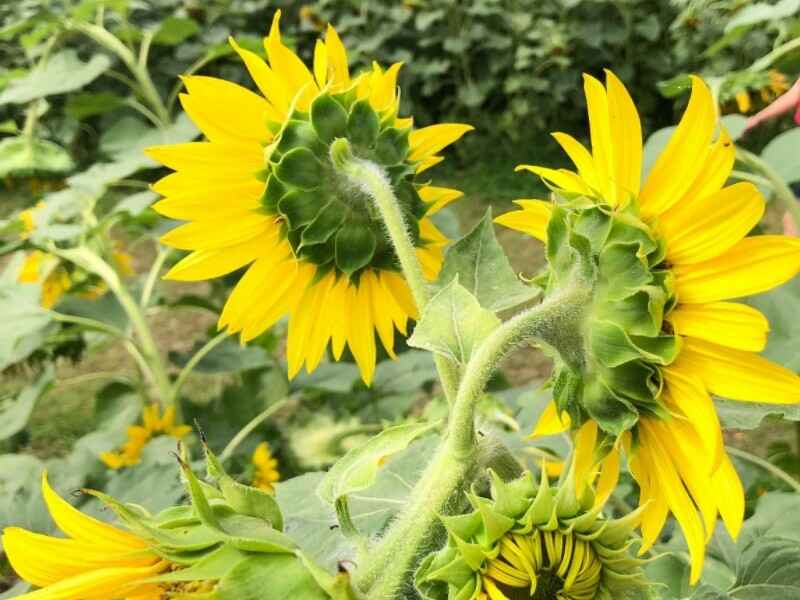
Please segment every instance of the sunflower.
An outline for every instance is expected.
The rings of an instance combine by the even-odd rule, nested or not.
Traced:
[[[270,493],[274,493],[274,484],[280,480],[280,473],[278,469],[278,460],[273,456],[268,442],[261,442],[256,448],[252,454],[251,461],[254,468],[254,473],[251,485]]]
[[[150,440],[160,434],[167,435],[177,440],[181,440],[192,431],[190,426],[175,424],[175,407],[167,407],[162,416],[159,405],[153,404],[143,409],[142,420],[142,425],[134,425],[127,428],[127,440],[118,451],[104,452],[100,454],[100,460],[110,468],[115,470],[140,463],[142,453],[145,447]]]
[[[636,514],[616,521],[602,515],[601,506],[592,507],[593,498],[588,494],[583,502],[576,497],[574,487],[568,483],[552,488],[543,466],[538,486],[528,471],[519,479],[505,483],[492,472],[492,498],[468,495],[474,510],[469,514],[441,517],[449,535],[446,546],[423,561],[417,580],[423,587],[427,598],[438,600],[457,598],[473,600],[579,600],[640,598],[647,587],[641,567],[642,561],[629,555]]]
[[[41,283],[41,296],[40,303],[43,308],[50,309],[54,307],[63,296],[73,285],[69,274],[57,257],[39,250],[33,250],[25,255],[24,260],[17,277],[18,283]]]
[[[371,383],[376,359],[375,332],[392,358],[395,328],[405,336],[408,320],[417,318],[417,308],[398,266],[394,251],[370,198],[337,171],[328,155],[332,141],[345,137],[357,156],[380,163],[390,180],[412,232],[425,275],[432,280],[439,271],[447,239],[428,217],[462,194],[456,190],[417,183],[416,176],[444,159],[437,153],[472,128],[466,125],[446,123],[414,130],[411,118],[398,118],[399,98],[396,85],[400,62],[384,69],[377,65],[351,78],[345,49],[332,26],[316,45],[311,70],[281,41],[278,10],[264,44],[268,62],[230,40],[262,95],[224,80],[200,76],[184,77],[187,92],[180,97],[184,109],[205,135],[207,141],[150,148],[147,154],[175,171],[155,184],[154,190],[166,197],[153,207],[167,217],[189,221],[166,234],[161,242],[190,252],[165,277],[185,281],[205,280],[247,268],[228,298],[219,320],[219,327],[240,335],[243,342],[254,339],[282,317],[289,316],[287,356],[289,375],[294,376],[304,364],[309,373],[317,367],[330,341],[333,357],[338,360],[347,344],[367,384]]]
[[[772,235],[746,236],[764,213],[765,201],[752,183],[725,185],[734,165],[734,144],[718,123],[716,105],[705,82],[693,76],[690,100],[679,125],[642,184],[642,135],[638,113],[625,87],[614,74],[606,70],[606,86],[588,75],[584,78],[591,137],[591,152],[567,133],[552,134],[575,164],[576,171],[524,165],[517,168],[534,172],[556,192],[557,201],[518,200],[522,210],[501,215],[496,221],[546,242],[550,265],[549,288],[558,287],[578,256],[587,257],[594,274],[593,304],[585,311],[583,331],[585,355],[578,365],[557,360],[553,396],[533,435],[547,435],[573,428],[577,479],[583,486],[600,472],[602,493],[607,495],[617,482],[621,450],[627,454],[630,471],[641,485],[643,553],[655,543],[670,511],[681,525],[691,553],[691,582],[697,581],[703,564],[704,546],[712,534],[718,513],[734,538],[741,527],[744,509],[743,487],[726,452],[711,394],[745,402],[800,403],[800,376],[761,357],[770,325],[757,309],[729,300],[766,291],[789,280],[800,270],[800,240]]]
[[[170,568],[170,564],[151,551],[149,541],[83,514],[56,494],[50,486],[45,472],[42,481],[42,493],[50,514],[58,527],[66,534],[67,538],[57,538],[32,532],[16,527],[7,527],[2,533],[2,546],[11,566],[22,579],[41,589],[19,596],[20,600],[65,600],[79,598],[84,600],[119,598],[130,600],[161,600],[164,596],[164,587],[147,581]]]

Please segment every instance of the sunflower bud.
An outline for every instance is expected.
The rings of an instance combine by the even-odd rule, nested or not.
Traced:
[[[491,499],[470,495],[473,513],[442,518],[448,533],[448,542],[444,548],[426,558],[417,574],[417,584],[427,600],[555,600],[628,599],[648,597],[648,586],[641,569],[643,561],[633,558],[628,551],[633,542],[631,535],[638,519],[638,512],[617,521],[603,516],[600,507],[595,507],[592,493],[589,489],[578,498],[569,477],[562,487],[551,486],[543,469],[540,483],[536,485],[529,471],[519,479],[505,483],[492,472]]]

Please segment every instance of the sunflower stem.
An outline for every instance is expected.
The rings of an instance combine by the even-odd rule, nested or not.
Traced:
[[[297,397],[293,396],[287,396],[272,404],[246,424],[230,441],[219,456],[219,461],[223,463],[231,457],[241,443],[262,423]]]
[[[450,513],[463,502],[464,493],[480,470],[481,454],[475,429],[475,409],[492,374],[503,357],[514,348],[524,343],[537,342],[559,350],[565,334],[573,337],[581,330],[586,306],[592,290],[577,278],[560,293],[514,317],[493,331],[473,353],[465,369],[450,415],[447,433],[421,478],[412,491],[407,507],[376,546],[362,560],[355,578],[356,585],[372,600],[389,600],[401,597],[420,559],[438,537],[435,532],[440,531],[439,517]],[[576,340],[569,340],[570,351]]]
[[[426,282],[407,223],[386,174],[380,166],[370,161],[353,156],[349,141],[343,138],[337,138],[331,145],[331,159],[336,168],[364,191],[375,203],[396,253],[405,279],[408,284],[419,313],[422,314],[430,298],[430,294]],[[451,405],[455,398],[458,382],[458,371],[454,362],[435,354],[434,359],[444,393]]]
[[[763,469],[784,482],[792,488],[796,493],[800,493],[800,483],[779,467],[761,458],[743,450],[734,447],[726,446],[726,451],[730,454],[757,466]]]

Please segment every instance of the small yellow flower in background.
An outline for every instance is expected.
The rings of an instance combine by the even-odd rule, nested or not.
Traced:
[[[7,527],[2,533],[2,546],[11,566],[22,579],[41,589],[19,596],[20,600],[80,600],[122,598],[128,600],[159,600],[165,597],[163,586],[146,582],[169,568],[170,564],[151,551],[151,542],[85,515],[57,495],[50,486],[45,472],[42,481],[42,491],[45,502],[54,521],[67,537],[57,538],[32,532],[16,527]]]
[[[44,202],[40,201],[32,208],[26,209],[20,212],[18,216],[23,225],[23,231],[19,237],[26,240],[36,227],[36,212],[44,206]]]
[[[546,435],[574,428],[576,473],[581,486],[599,475],[598,496],[605,499],[616,485],[622,448],[626,452],[631,471],[639,484],[644,553],[655,543],[671,511],[683,530],[691,555],[691,582],[696,582],[702,569],[705,542],[712,536],[718,513],[734,538],[739,533],[744,513],[744,495],[740,480],[724,448],[720,425],[710,393],[735,400],[793,404],[800,402],[800,376],[759,356],[766,343],[769,323],[757,309],[729,300],[763,292],[792,279],[800,270],[800,240],[776,235],[747,236],[763,215],[766,202],[751,182],[725,186],[734,165],[734,146],[726,131],[718,124],[717,107],[706,83],[694,76],[691,97],[678,128],[642,183],[642,134],[638,113],[624,85],[608,70],[605,85],[590,76],[584,76],[591,135],[591,151],[566,133],[553,134],[576,166],[576,171],[525,165],[518,167],[535,173],[574,204],[534,200],[517,201],[523,210],[504,214],[496,221],[547,242],[551,217],[569,210],[582,215],[580,202],[595,201],[584,212],[597,218],[592,226],[582,220],[586,236],[599,236],[601,218],[615,224],[609,235],[627,230],[630,237],[603,251],[598,268],[619,258],[629,246],[629,265],[597,293],[614,294],[604,316],[593,314],[588,330],[617,335],[618,349],[639,346],[640,353],[616,354],[602,372],[611,377],[638,369],[639,377],[607,383],[599,378],[581,392],[596,404],[580,404],[584,422],[570,424],[570,418],[551,402],[533,434]],[[599,426],[603,410],[610,407],[634,420],[617,440]],[[640,296],[626,296],[619,279],[641,271],[644,282],[652,281]],[[657,322],[659,331],[646,333],[643,327],[648,318]],[[629,318],[629,331],[606,320]],[[625,311],[643,311],[644,318],[625,317]],[[621,363],[632,366],[630,371],[618,370]]]
[[[272,454],[268,442],[261,442],[254,451],[251,460],[254,467],[254,475],[251,485],[270,493],[274,493],[274,484],[280,480],[280,476],[277,459]]]
[[[153,207],[167,217],[190,221],[163,236],[163,244],[192,252],[169,272],[166,278],[197,282],[247,268],[226,302],[218,327],[240,334],[243,343],[258,336],[284,316],[289,315],[287,353],[289,375],[293,377],[304,366],[309,373],[317,367],[329,345],[337,361],[348,345],[366,383],[371,383],[376,360],[376,333],[389,355],[394,356],[394,331],[406,335],[408,319],[417,319],[417,309],[399,268],[390,242],[369,198],[335,171],[328,149],[335,138],[346,137],[357,155],[384,165],[415,236],[417,252],[427,278],[435,279],[443,260],[443,247],[449,242],[428,217],[462,195],[459,191],[416,182],[416,176],[444,159],[437,153],[473,128],[460,124],[441,124],[414,130],[411,118],[398,118],[399,98],[396,85],[400,62],[384,69],[377,65],[351,78],[345,49],[332,26],[316,44],[311,70],[281,41],[278,10],[264,44],[268,62],[230,40],[262,95],[221,79],[197,76],[183,78],[188,92],[180,96],[184,108],[208,141],[149,148],[149,155],[175,171],[155,184],[153,189],[166,197]]]
[[[127,432],[128,439],[118,451],[101,453],[100,460],[110,468],[116,470],[121,468],[138,464],[144,448],[151,439],[160,435],[167,435],[178,440],[182,439],[191,432],[191,427],[187,425],[175,425],[175,408],[171,406],[166,409],[162,416],[159,404],[153,404],[143,409],[142,425],[135,425],[128,427]]]
[[[18,283],[41,283],[42,287],[40,305],[47,309],[52,308],[71,287],[71,282],[69,274],[56,257],[39,250],[34,250],[26,255],[17,277]]]
[[[747,90],[742,90],[736,94],[735,98],[739,112],[745,114],[749,112],[751,108],[751,104],[750,95]]]

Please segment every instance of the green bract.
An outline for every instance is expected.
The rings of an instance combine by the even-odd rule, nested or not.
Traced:
[[[331,157],[331,146],[336,139],[347,139],[356,158],[369,160],[383,168],[398,199],[415,244],[419,244],[419,222],[429,207],[421,200],[414,183],[416,164],[408,160],[410,128],[396,128],[396,108],[391,108],[378,113],[367,100],[356,100],[355,89],[340,93],[321,93],[311,104],[308,113],[294,110],[265,152],[267,163],[265,171],[267,183],[262,203],[266,211],[280,216],[284,232],[296,255],[320,267],[318,277],[334,269],[351,277],[367,266],[385,269],[396,269],[396,258],[384,227],[369,195],[336,167]]]
[[[543,470],[541,482],[537,485],[528,471],[518,480],[504,482],[492,472],[491,499],[472,494],[468,497],[474,509],[472,513],[441,518],[448,532],[447,546],[424,560],[415,578],[425,600],[621,600],[651,597],[641,567],[644,561],[633,558],[628,551],[633,542],[632,532],[638,521],[638,511],[616,521],[602,515],[600,506],[594,506],[594,495],[588,490],[579,501],[570,476],[562,487],[551,487]]]
[[[567,411],[574,426],[579,426],[591,417],[610,436],[616,437],[634,426],[640,415],[667,416],[658,399],[663,383],[660,368],[674,361],[679,351],[679,338],[668,329],[663,318],[675,302],[673,278],[665,263],[665,247],[638,216],[635,204],[615,209],[580,198],[554,207],[548,227],[547,256],[550,270],[542,277],[548,298],[577,282],[590,288],[592,300],[572,325],[579,330],[554,336],[557,353],[553,379],[554,397],[559,411]],[[569,340],[579,339],[579,347]]]

